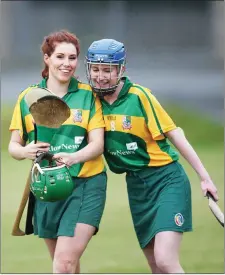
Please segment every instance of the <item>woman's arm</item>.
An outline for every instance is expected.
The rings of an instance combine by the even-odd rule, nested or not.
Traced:
[[[191,165],[198,175],[201,181],[201,187],[204,194],[205,196],[207,191],[210,191],[215,199],[218,200],[217,190],[210,177],[197,154],[186,138],[182,129],[178,128],[175,129],[170,131],[166,133],[165,134],[174,146],[178,149],[181,154],[188,162]]]
[[[10,154],[13,158],[17,160],[30,159],[32,160],[36,158],[36,155],[38,151],[48,151],[50,146],[48,143],[40,143],[34,144],[34,142],[32,142],[26,145],[26,142],[23,140],[21,138],[18,130],[13,130],[11,134],[11,138],[9,143],[8,150]]]
[[[89,132],[88,135],[88,144],[82,149],[75,153],[74,154],[74,164],[82,162],[90,161],[88,160],[94,159],[103,153],[104,149],[104,128],[97,128],[99,129],[94,129]]]
[[[88,144],[82,149],[74,153],[58,153],[54,155],[54,159],[56,159],[60,161],[63,161],[66,165],[70,166],[74,164],[81,163],[83,163],[90,160],[95,158],[102,154],[104,150],[104,128],[98,128],[91,130],[88,134]]]

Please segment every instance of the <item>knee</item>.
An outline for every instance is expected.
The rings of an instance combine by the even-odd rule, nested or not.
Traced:
[[[168,265],[170,264],[166,258],[167,257],[162,257],[161,255],[161,258],[159,254],[158,257],[156,259],[156,266],[161,270],[162,270],[163,273],[168,273],[169,266]]]
[[[168,255],[170,255],[169,253],[159,252],[157,253],[155,253],[155,261],[157,268],[161,270],[164,273],[173,273],[175,269],[176,270],[179,265],[179,260]]]
[[[147,259],[148,263],[151,268],[156,266],[156,262],[154,256],[148,256]]]
[[[54,273],[79,273],[79,260],[84,250],[84,247],[81,245],[77,244],[75,249],[69,253],[64,251],[56,251],[54,256],[53,263],[53,269]]]
[[[62,273],[66,274],[70,273],[70,274],[75,272],[76,266],[76,259],[72,259],[70,256],[64,255],[55,255],[53,262],[53,273]]]
[[[159,269],[155,261],[148,261],[149,266],[153,274],[161,273],[159,271]]]

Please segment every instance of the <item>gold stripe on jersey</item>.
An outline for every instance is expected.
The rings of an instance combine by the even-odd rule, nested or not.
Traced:
[[[120,131],[118,132],[128,133],[138,137],[144,140],[146,144],[147,149],[147,153],[148,153],[150,157],[150,161],[148,165],[149,166],[154,166],[165,165],[172,161],[172,159],[167,153],[162,151],[156,141],[153,139],[151,134],[146,124],[145,118],[143,117],[139,117],[131,116],[131,129],[124,129],[122,124],[124,115],[118,115],[112,114],[114,115],[105,115],[104,118],[106,126],[106,131],[111,131],[111,121],[114,121],[114,131]],[[160,139],[160,136],[157,140],[164,139],[164,137],[162,134]]]
[[[148,118],[148,127],[152,135],[153,139],[157,140],[161,140],[164,137],[161,132],[158,125],[157,124],[157,118],[159,122],[161,129],[163,133],[167,132],[176,128],[176,126],[172,120],[156,99],[151,93],[151,90],[145,88],[141,86],[139,90],[137,87],[131,87],[129,91],[129,93],[135,94],[140,98],[142,105],[143,105]],[[145,90],[143,92],[141,89]]]
[[[95,109],[96,111],[94,116],[90,119],[87,130],[89,132],[94,129],[99,128],[103,128],[105,127],[105,123],[103,119],[101,118],[103,118],[102,107],[101,103],[98,97],[96,97],[95,104]]]
[[[139,137],[144,140],[149,138],[149,134],[150,134],[145,122],[145,118],[143,117],[141,117],[131,116],[131,129],[124,129],[123,126],[123,119],[125,116],[126,115],[121,115],[115,114],[117,115],[104,115],[104,118],[106,126],[106,131],[111,131],[111,121],[114,121],[115,129],[115,131],[117,131],[132,134]]]
[[[25,124],[27,133],[29,133],[34,130],[33,118],[31,114],[27,114],[29,115],[26,115],[24,119],[25,119]]]
[[[92,90],[90,86],[90,85],[82,83],[79,83],[78,81],[78,89],[87,90],[92,92]]]
[[[85,177],[95,175],[103,171],[105,166],[104,163],[102,156],[102,155],[95,159],[85,162],[78,175],[78,177]]]
[[[88,120],[90,111],[88,110],[82,110],[82,121],[80,122],[75,122],[73,112],[76,109],[70,109],[71,112],[70,117],[61,125],[75,125],[86,129],[87,127]],[[97,112],[94,117],[93,125],[88,126],[88,131],[90,131],[97,128],[101,128],[104,127],[104,124],[102,123],[103,119],[102,121],[101,111],[98,116]],[[33,119],[32,115],[30,114],[29,114],[25,116],[25,122],[27,133],[29,133],[34,130]],[[96,120],[96,119],[99,115],[99,119],[97,123]],[[100,111],[102,110],[100,109],[99,109]]]
[[[74,118],[74,113],[76,109],[70,109],[70,117],[62,124],[65,125],[75,125],[86,129],[87,127],[88,120],[90,111],[88,110],[79,109],[82,111],[82,121],[80,122],[75,121]]]
[[[173,161],[173,160],[170,155],[163,151],[161,149],[155,140],[154,140],[150,137],[146,140],[145,141],[147,145],[147,153],[149,154],[150,158],[150,160],[148,166],[159,166],[166,165],[171,162]]]
[[[20,94],[16,103],[16,106],[15,106],[11,122],[9,129],[11,131],[15,130],[19,130],[19,134],[22,140],[23,138],[23,124],[21,115],[21,111],[20,104],[25,95],[26,94],[32,89],[38,86],[30,86],[21,93]]]

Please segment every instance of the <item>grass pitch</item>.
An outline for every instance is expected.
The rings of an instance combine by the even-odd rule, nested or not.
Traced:
[[[81,260],[81,273],[150,273],[147,263],[136,239],[129,210],[124,175],[116,175],[108,172],[108,178],[107,203],[98,234],[92,238]],[[7,145],[9,138],[7,130],[12,109],[3,109],[2,124],[2,147],[1,200],[1,273],[52,273],[51,261],[43,240],[33,236],[15,237],[11,236],[12,227],[21,198],[31,163],[27,160],[19,162],[11,158],[7,152]],[[186,273],[224,273],[224,231],[209,210],[207,199],[202,196],[198,177],[189,165],[182,159],[180,159],[190,177],[192,188],[194,232],[184,234],[181,250],[181,263]],[[218,188],[220,198],[219,205],[223,210],[224,196],[224,178],[223,131],[222,127],[213,124],[198,117],[193,121],[192,117],[188,114],[180,116],[180,111],[175,112],[174,108],[170,110],[176,118],[176,122],[183,127],[186,133]],[[22,222],[22,229],[24,229],[25,216]]]

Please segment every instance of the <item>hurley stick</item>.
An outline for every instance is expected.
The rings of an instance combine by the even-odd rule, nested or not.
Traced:
[[[20,224],[21,220],[25,207],[26,206],[30,191],[31,175],[31,173],[29,173],[23,194],[19,207],[16,217],[13,227],[11,235],[12,234],[14,236],[23,236],[26,234],[20,228]]]
[[[31,114],[35,121],[34,125],[35,143],[39,141],[46,142],[50,142],[53,136],[61,125],[70,117],[70,109],[66,103],[62,99],[58,97],[53,93],[46,89],[40,88],[34,88],[25,95],[25,99],[28,106]],[[26,234],[33,234],[33,226],[32,222],[35,200],[34,195],[30,191],[31,177],[31,173],[29,173],[21,201],[13,227],[12,234],[14,236],[23,236]],[[28,200],[29,199],[26,221],[26,227],[24,233],[20,228],[20,224],[24,210]]]

